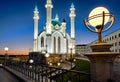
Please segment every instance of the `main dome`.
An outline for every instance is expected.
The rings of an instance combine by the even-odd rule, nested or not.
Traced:
[[[59,20],[54,19],[53,18],[51,22],[53,26],[59,25],[60,27],[61,25],[61,24]]]

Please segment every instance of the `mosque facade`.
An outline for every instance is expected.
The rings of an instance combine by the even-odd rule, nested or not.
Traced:
[[[39,17],[39,12],[36,4],[36,7],[35,5],[34,15],[33,20],[34,18],[34,36],[33,51],[36,52],[45,52],[53,54],[53,53],[57,54],[57,53],[61,54],[70,53],[75,53],[75,47],[74,49],[75,45],[75,16],[76,16],[75,12],[75,8],[72,2],[72,5],[71,3],[69,18],[70,16],[70,29],[71,27],[70,36],[66,31],[67,28],[66,25],[67,24],[64,18],[61,23],[59,20],[59,18],[57,14],[55,18],[52,18],[52,11],[53,7],[52,0],[46,0],[45,9],[46,7],[46,22],[44,27],[43,25],[43,30],[40,32],[38,32],[38,29],[39,25],[38,27]]]

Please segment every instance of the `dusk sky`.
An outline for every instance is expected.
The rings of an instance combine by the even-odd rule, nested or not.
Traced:
[[[36,0],[0,0],[0,54],[3,54],[4,52],[3,50],[5,46],[9,47],[10,51],[8,52],[11,54],[15,53],[18,54],[25,54],[32,48],[33,44],[33,33],[34,29],[33,24],[33,13],[36,2]],[[75,32],[76,38],[75,36],[76,44],[86,44],[91,42],[97,39],[97,34],[95,33],[90,32],[85,26],[83,20],[89,16],[90,11],[96,7],[101,6],[106,7],[109,11],[115,15],[115,22],[111,29],[104,33],[103,32],[103,36],[108,34],[120,28],[120,0],[52,0],[53,2],[53,7],[52,18],[54,18],[57,13],[59,17],[59,19],[61,22],[63,18],[65,18],[67,23],[67,32],[70,33],[70,20],[69,16],[71,3],[73,2],[76,9],[75,28]],[[39,33],[42,29],[43,30],[46,20],[46,10],[45,8],[46,0],[38,0],[39,18],[40,16],[39,23]]]

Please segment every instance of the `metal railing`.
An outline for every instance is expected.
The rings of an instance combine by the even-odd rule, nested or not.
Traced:
[[[83,72],[72,70],[61,69],[61,68],[50,67],[46,65],[35,64],[31,64],[26,62],[11,61],[7,61],[7,62],[6,66],[19,72],[30,78],[30,79],[35,81],[36,82],[91,82],[90,74],[85,72]]]

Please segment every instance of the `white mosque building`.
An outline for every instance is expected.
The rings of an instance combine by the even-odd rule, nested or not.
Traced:
[[[39,12],[36,4],[36,7],[35,5],[34,15],[33,20],[34,18],[34,37],[33,52],[40,52],[47,51],[47,52],[52,54],[56,53],[55,54],[59,53],[60,54],[70,53],[72,53],[70,52],[75,53],[75,47],[74,49],[75,43],[75,18],[76,14],[75,13],[75,9],[73,3],[71,4],[69,18],[70,16],[71,26],[71,31],[70,36],[66,31],[67,28],[66,25],[67,24],[64,18],[62,22],[59,21],[59,18],[57,14],[55,18],[52,18],[52,9],[53,7],[52,0],[46,0],[46,6],[45,4],[46,12],[46,22],[44,27],[43,25],[43,29],[44,29],[42,32],[38,33],[38,29],[39,25],[38,27],[39,17]]]

